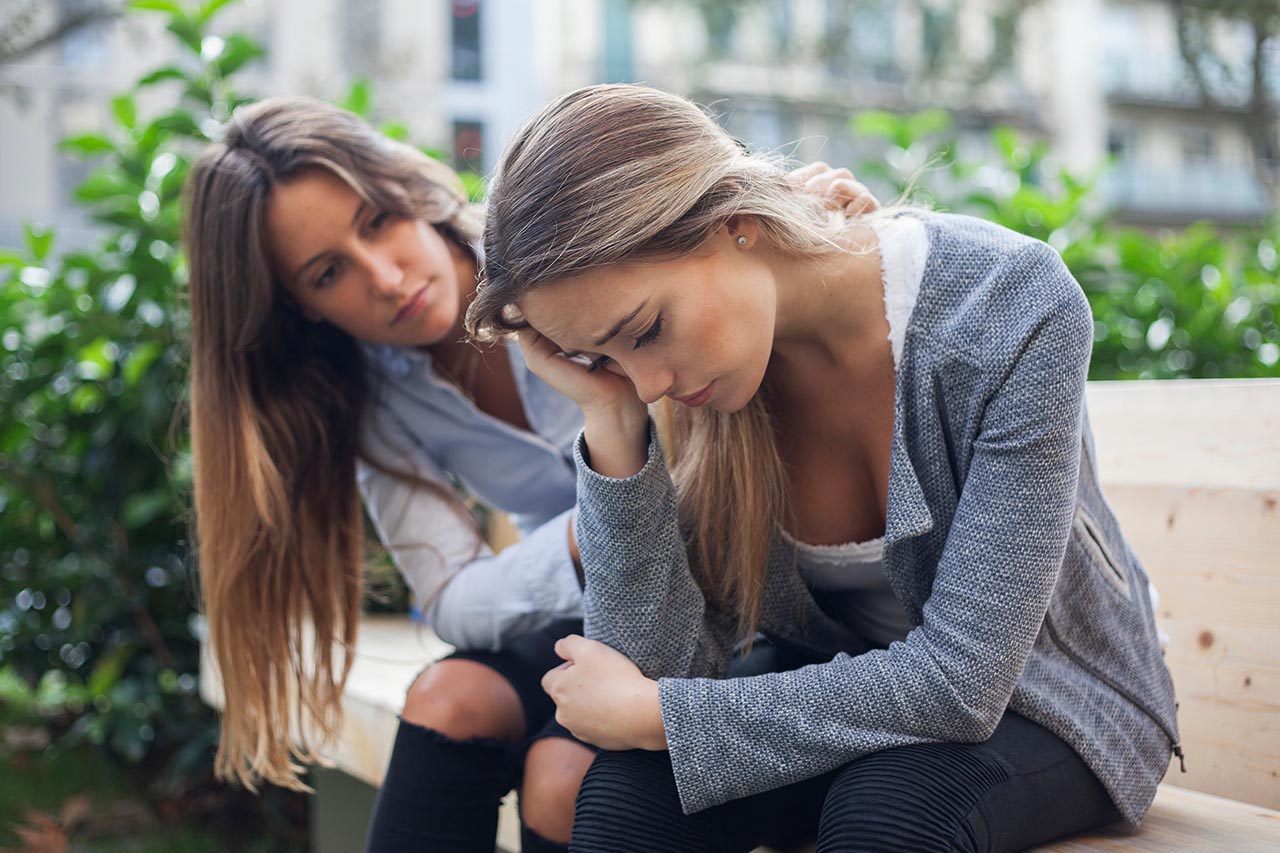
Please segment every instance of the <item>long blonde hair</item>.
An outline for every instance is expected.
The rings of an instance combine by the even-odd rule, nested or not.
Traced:
[[[340,698],[350,667],[361,607],[364,526],[356,480],[362,414],[373,390],[359,343],[332,325],[307,321],[271,271],[263,212],[273,188],[307,168],[322,167],[345,182],[367,203],[393,214],[421,218],[464,248],[478,238],[479,219],[455,173],[417,150],[386,138],[353,114],[314,99],[273,98],[236,111],[221,141],[210,146],[191,167],[186,184],[184,242],[190,272],[191,336],[191,428],[199,570],[204,611],[226,698],[215,772],[252,788],[261,780],[301,790],[300,764],[316,759],[308,731],[330,740],[341,722]]]
[[[750,215],[759,223],[761,243],[798,260],[840,251],[847,220],[789,183],[781,161],[746,151],[702,111],[683,98],[643,86],[607,85],[584,88],[555,100],[528,121],[509,144],[488,190],[483,281],[466,317],[469,332],[487,338],[525,326],[515,304],[532,288],[619,263],[678,257],[694,252],[733,216]],[[789,521],[786,475],[777,449],[766,389],[736,414],[680,407],[659,419],[678,496],[680,517],[698,580],[712,601],[735,617],[742,637],[749,639],[759,618],[769,548],[776,528]]]

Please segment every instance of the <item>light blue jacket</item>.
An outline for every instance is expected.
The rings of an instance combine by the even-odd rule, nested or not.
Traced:
[[[1144,572],[1099,490],[1083,395],[1092,342],[1092,320],[1085,295],[1051,247],[969,217],[925,214],[930,249],[897,375],[885,542],[885,569],[889,583],[916,628],[886,649],[869,649],[853,626],[840,625],[824,612],[795,570],[792,555],[776,538],[770,559],[759,629],[775,641],[830,660],[791,672],[725,680],[734,640],[733,618],[708,604],[692,577],[677,518],[674,490],[655,437],[642,472],[623,480],[604,478],[590,469],[578,439],[578,540],[586,575],[586,633],[622,651],[659,684],[661,711],[681,801],[687,813],[822,774],[872,751],[922,742],[979,742],[989,738],[1007,707],[1041,724],[1072,746],[1100,779],[1127,820],[1137,824],[1148,808],[1178,740],[1172,684],[1160,651]]]
[[[506,345],[515,382],[532,435],[484,413],[433,370],[431,355],[412,347],[364,346],[374,392],[360,439],[376,459],[512,516],[524,538],[496,556],[457,511],[457,505],[362,463],[357,478],[370,517],[437,634],[447,642],[467,650],[496,650],[513,638],[559,620],[582,616],[581,592],[568,550],[569,519],[576,495],[571,446],[583,420],[578,407],[529,371],[517,344]]]

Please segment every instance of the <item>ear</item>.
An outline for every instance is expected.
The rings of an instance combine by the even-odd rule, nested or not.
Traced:
[[[758,240],[760,231],[759,223],[756,217],[750,215],[742,214],[731,217],[726,223],[726,228],[736,247],[746,250],[752,248]],[[746,238],[744,243],[738,238]]]

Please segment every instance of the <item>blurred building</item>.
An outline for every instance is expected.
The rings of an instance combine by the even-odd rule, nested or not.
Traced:
[[[358,77],[371,80],[378,115],[406,121],[415,139],[442,149],[459,165],[486,171],[521,120],[539,103],[565,90],[600,81],[640,81],[689,94],[713,107],[732,132],[760,147],[783,149],[799,158],[853,164],[875,153],[858,147],[846,128],[850,114],[870,106],[905,112],[938,105],[950,110],[970,153],[981,153],[990,125],[1007,122],[1050,141],[1057,158],[1081,172],[1115,160],[1102,189],[1124,219],[1144,224],[1183,224],[1203,217],[1231,222],[1253,220],[1268,212],[1268,199],[1253,170],[1253,152],[1241,127],[1245,94],[1228,90],[1224,109],[1204,110],[1182,64],[1169,5],[1155,0],[1046,0],[1032,5],[1012,32],[993,19],[994,0],[964,0],[950,19],[933,14],[935,4],[866,0],[755,0],[743,3],[642,0],[244,0],[228,10],[222,25],[245,32],[266,44],[268,56],[242,73],[243,88],[261,94],[300,93],[339,99]],[[169,60],[172,49],[159,16],[132,14],[88,27],[21,61],[0,65],[0,243],[16,245],[26,218],[56,223],[64,246],[88,239],[87,225],[69,195],[86,173],[85,165],[57,151],[57,139],[109,124],[109,96],[127,88],[140,74]],[[70,14],[91,0],[59,0],[46,5],[49,16]]]

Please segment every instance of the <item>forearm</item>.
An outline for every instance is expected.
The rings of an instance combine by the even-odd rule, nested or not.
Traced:
[[[583,434],[587,451],[587,460],[592,470],[604,477],[623,479],[633,476],[643,468],[647,457],[649,438],[649,416],[646,408],[629,402],[584,411],[585,424]]]
[[[710,609],[691,572],[677,513],[675,492],[656,436],[651,436],[644,465],[628,479],[617,479],[601,475],[584,461],[585,438],[577,443],[579,511],[577,534],[586,576],[585,611],[587,635],[609,645],[631,658],[646,676],[722,675],[727,669],[733,643],[733,628]]]
[[[569,511],[549,521],[497,555],[472,560],[458,567],[436,598],[428,613],[432,626],[444,641],[467,650],[495,650],[506,646],[513,638],[565,619],[581,618],[582,612],[581,586],[575,573],[565,532],[573,513]]]

